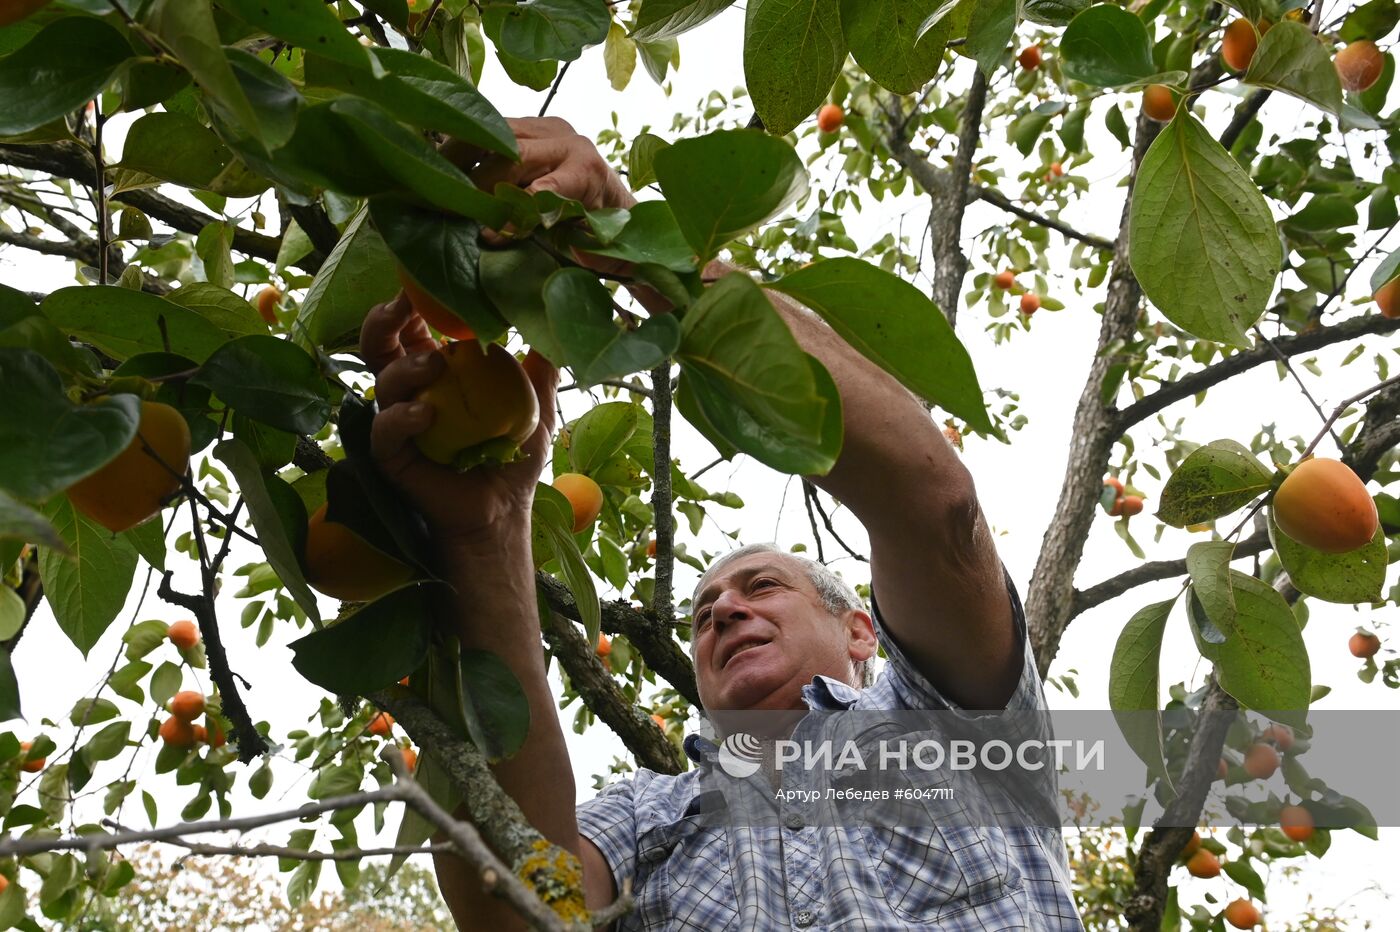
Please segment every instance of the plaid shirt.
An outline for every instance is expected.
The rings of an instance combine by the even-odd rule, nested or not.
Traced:
[[[692,769],[675,777],[641,769],[635,777],[610,786],[577,809],[579,832],[600,848],[621,890],[621,879],[632,878],[636,908],[618,923],[620,930],[833,930],[871,932],[921,927],[958,932],[1001,930],[1083,930],[1073,901],[1063,840],[1058,828],[930,825],[882,828],[806,826],[797,811],[788,812],[781,826],[710,827],[698,809],[701,769]],[[879,638],[889,660],[875,684],[864,691],[819,675],[802,692],[810,710],[959,710],[916,670],[883,627],[872,597],[872,612]],[[1046,709],[1043,690],[1028,643],[1022,606],[1009,576],[1007,582],[1025,658],[1021,677],[1007,708],[1016,712]],[[685,739],[686,754],[702,769],[713,764],[716,745],[694,734]]]

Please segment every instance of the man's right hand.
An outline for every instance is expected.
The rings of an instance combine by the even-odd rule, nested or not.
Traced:
[[[380,410],[374,420],[371,437],[372,452],[382,472],[410,498],[439,544],[490,547],[508,534],[528,534],[530,510],[555,424],[555,393],[559,372],[543,357],[531,350],[523,365],[539,400],[540,425],[522,447],[520,460],[501,466],[481,466],[462,473],[430,461],[418,449],[412,439],[431,425],[434,415],[431,405],[413,398],[442,375],[445,363],[426,324],[414,311],[402,293],[394,301],[372,307],[361,328],[360,345],[362,359],[376,375],[376,396]]]

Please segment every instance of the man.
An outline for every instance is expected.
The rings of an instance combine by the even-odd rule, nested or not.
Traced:
[[[691,735],[686,752],[700,767],[674,778],[643,771],[574,810],[574,782],[540,647],[529,545],[529,506],[552,433],[556,371],[534,354],[525,362],[545,413],[540,428],[524,448],[529,457],[510,466],[456,475],[421,458],[410,440],[431,423],[432,412],[410,399],[441,367],[426,327],[401,299],[371,311],[362,330],[362,355],[378,375],[374,451],[384,471],[418,504],[430,523],[445,576],[456,590],[442,610],[466,648],[492,651],[510,665],[525,689],[532,709],[532,730],[520,753],[496,767],[496,777],[538,829],[581,858],[589,907],[603,907],[630,881],[639,907],[618,923],[620,929],[1006,929],[1078,929],[1058,834],[984,826],[930,826],[886,832],[805,825],[792,815],[772,830],[715,828],[696,818],[699,773],[713,760],[714,746]],[[716,563],[700,582],[692,605],[696,682],[706,711],[721,721],[725,710],[789,712],[853,709],[1035,710],[1044,706],[1041,686],[1029,653],[1021,605],[998,557],[969,473],[918,400],[810,313],[777,295],[770,298],[802,347],[826,365],[842,396],[846,443],[833,469],[812,481],[848,506],[869,532],[875,611],[868,614],[853,593],[824,568],[771,548],[747,549]],[[489,159],[473,175],[485,187],[503,181],[579,199],[591,208],[631,206],[635,200],[590,143],[558,119],[512,120],[522,151],[519,164]],[[453,857],[436,861],[442,891],[462,928],[522,928],[510,909],[487,895]],[[890,660],[877,684],[861,692],[863,672],[879,641]],[[634,295],[653,314],[669,310],[659,295],[638,288]],[[705,273],[711,280],[730,271],[714,263]]]

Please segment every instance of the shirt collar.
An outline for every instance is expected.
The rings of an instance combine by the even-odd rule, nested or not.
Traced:
[[[802,688],[803,699],[812,711],[839,711],[848,710],[859,700],[861,692],[848,684],[824,675],[815,675],[811,683]],[[712,763],[719,746],[695,732],[684,737],[683,748],[688,758],[697,764]]]

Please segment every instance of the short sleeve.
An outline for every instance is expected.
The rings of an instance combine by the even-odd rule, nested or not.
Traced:
[[[598,847],[609,865],[618,889],[622,889],[623,881],[634,876],[637,858],[637,823],[635,805],[635,780],[627,779],[607,787],[596,796],[576,807],[576,817],[579,834]]]
[[[872,616],[878,639],[888,658],[888,663],[880,677],[890,679],[889,685],[901,707],[912,710],[947,710],[960,713],[967,711],[948,698],[914,666],[884,624],[872,588],[871,597]],[[1003,574],[1011,604],[1017,642],[1022,654],[1022,670],[1016,687],[1005,707],[1005,711],[1041,711],[1047,706],[1028,636],[1024,610],[1016,586],[1003,565]]]

